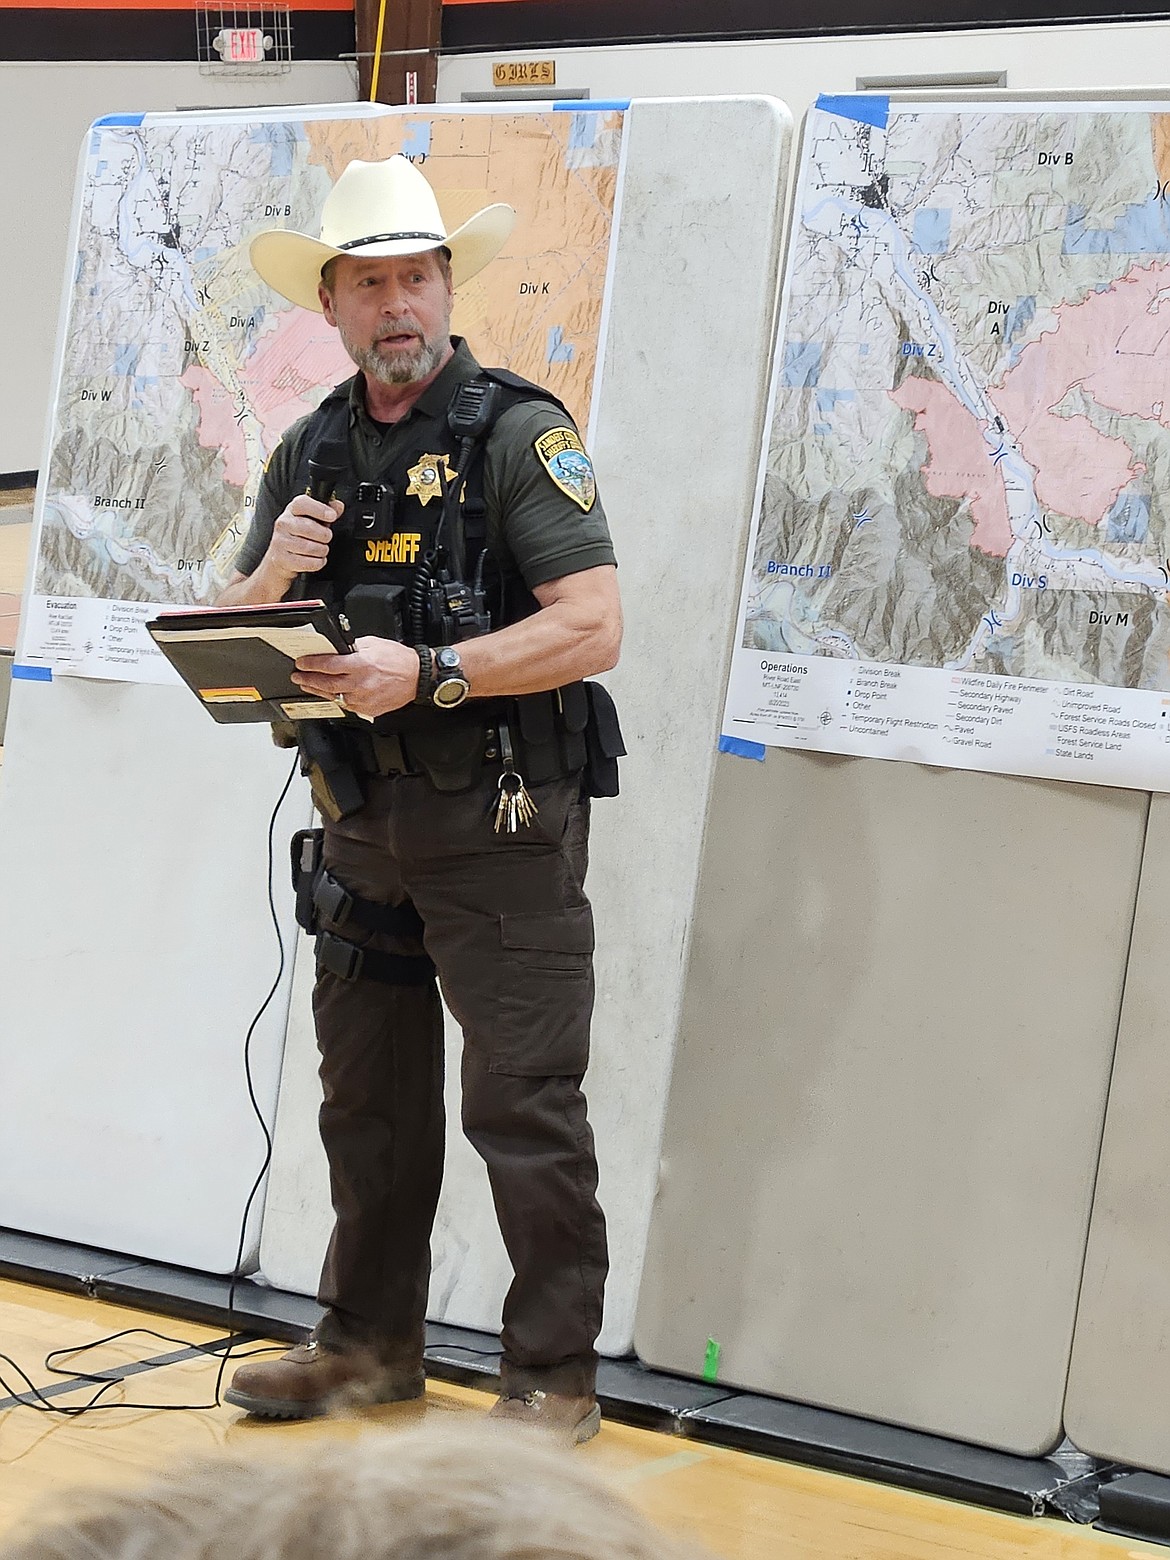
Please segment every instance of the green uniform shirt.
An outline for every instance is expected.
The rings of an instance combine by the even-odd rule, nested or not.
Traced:
[[[537,452],[537,441],[555,429],[573,428],[565,413],[550,402],[532,400],[509,408],[500,416],[485,445],[484,490],[488,544],[506,572],[517,571],[529,589],[559,578],[616,561],[600,498],[595,497],[588,511],[560,487]],[[402,452],[413,449],[419,436],[413,431],[420,419],[443,414],[458,384],[476,377],[480,368],[464,341],[454,337],[455,354],[403,420],[385,429],[371,420],[365,406],[363,375],[355,375],[350,392],[350,448],[358,481],[380,482]],[[292,424],[268,462],[258,494],[254,519],[234,566],[242,573],[251,574],[265,555],[276,519],[294,495],[293,483],[314,413]]]

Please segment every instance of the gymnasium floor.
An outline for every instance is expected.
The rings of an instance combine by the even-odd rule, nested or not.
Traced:
[[[1169,1556],[1169,1549],[1103,1535],[1062,1521],[1019,1518],[608,1422],[597,1439],[579,1451],[658,1524],[699,1541],[724,1560],[969,1560],[1119,1560],[1123,1556]],[[359,1435],[368,1422],[386,1429],[416,1425],[423,1417],[483,1412],[493,1400],[483,1393],[431,1380],[423,1403],[374,1409],[362,1420],[275,1425],[254,1422],[231,1407],[195,1409],[181,1413],[127,1407],[68,1420],[18,1405],[0,1409],[0,1536],[38,1509],[50,1494],[77,1485],[128,1486],[171,1464],[217,1451]],[[19,1362],[39,1387],[60,1381],[41,1367],[49,1349],[79,1346],[124,1328],[152,1327],[178,1344],[137,1336],[89,1355],[79,1367],[93,1372],[180,1351],[184,1343],[208,1344],[222,1337],[216,1330],[0,1279],[0,1348]],[[212,1403],[217,1363],[204,1355],[141,1372],[107,1396],[141,1404]],[[51,1400],[63,1406],[86,1401],[94,1387],[86,1383]],[[8,1388],[14,1385],[11,1370],[0,1364]]]

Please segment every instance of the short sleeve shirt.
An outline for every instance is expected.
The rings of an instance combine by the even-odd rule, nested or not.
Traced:
[[[549,401],[533,400],[509,407],[498,419],[484,447],[484,489],[488,544],[506,572],[518,573],[529,590],[559,578],[616,561],[600,496],[587,509],[556,479],[537,450],[556,447],[556,430],[576,431],[563,410]],[[366,409],[362,374],[350,382],[350,452],[359,481],[378,482],[405,450],[414,448],[420,439],[415,430],[422,419],[443,414],[458,384],[478,376],[479,366],[464,342],[456,337],[453,357],[402,420],[387,429],[371,420]],[[269,460],[261,482],[253,522],[234,565],[243,575],[254,572],[270,542],[275,519],[294,495],[294,481],[311,428],[312,414],[291,425]],[[553,444],[541,443],[544,435],[554,435]]]

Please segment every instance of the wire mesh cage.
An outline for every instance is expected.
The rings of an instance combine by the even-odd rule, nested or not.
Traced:
[[[288,4],[232,5],[202,3],[196,7],[197,56],[202,75],[259,75],[284,74],[291,70],[292,40],[290,9]]]

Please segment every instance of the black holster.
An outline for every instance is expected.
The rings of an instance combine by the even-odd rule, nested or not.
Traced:
[[[366,793],[362,775],[352,758],[344,732],[324,728],[328,723],[320,721],[304,721],[296,723],[301,772],[308,778],[314,801],[319,811],[333,822],[338,822],[356,813],[365,805]]]
[[[294,832],[291,842],[291,871],[295,902],[295,915],[298,925],[306,932],[313,933],[317,932],[317,915],[314,899],[314,894],[321,868],[324,838],[323,829],[306,829]]]

